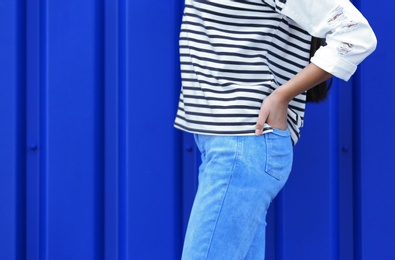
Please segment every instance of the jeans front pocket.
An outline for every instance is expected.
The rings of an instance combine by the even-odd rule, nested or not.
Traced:
[[[265,134],[266,146],[266,173],[274,178],[279,181],[282,181],[287,179],[292,168],[293,153],[292,140],[291,142],[290,134],[288,130],[281,130],[273,128],[273,132],[271,133]]]

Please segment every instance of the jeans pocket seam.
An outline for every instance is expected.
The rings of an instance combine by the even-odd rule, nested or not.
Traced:
[[[273,147],[273,142],[278,142],[283,141],[279,139],[284,137],[285,136],[281,136],[278,138],[276,138],[280,140],[271,140],[271,138],[268,134],[265,139],[266,139],[266,160],[265,173],[271,177],[278,181],[282,181],[282,180],[287,178],[290,172],[290,170],[286,170],[289,163],[289,160],[292,160],[292,158],[288,158],[293,155],[287,154],[281,155],[285,157],[286,157],[286,161],[288,161],[288,163],[284,163],[284,165],[282,168],[281,173],[277,173],[273,172],[273,168],[272,161],[274,160],[271,155],[274,149],[277,149]]]

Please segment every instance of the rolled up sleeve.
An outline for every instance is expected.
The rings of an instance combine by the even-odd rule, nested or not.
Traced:
[[[347,81],[354,73],[361,62],[376,49],[377,41],[376,37],[371,27],[366,19],[352,3],[347,0],[274,0],[271,4],[282,14],[288,17],[313,36],[326,39],[326,45],[318,49],[311,61],[319,67],[337,77]]]

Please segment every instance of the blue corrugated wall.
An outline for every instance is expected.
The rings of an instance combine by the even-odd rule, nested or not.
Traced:
[[[2,0],[0,6],[0,259],[55,260],[83,259],[124,260],[179,259],[184,231],[196,186],[196,171],[199,160],[191,135],[175,131],[172,126],[180,88],[177,41],[183,4],[182,0],[150,1],[107,0]],[[394,155],[395,139],[391,130],[395,117],[393,102],[395,91],[393,80],[395,51],[393,45],[395,35],[388,27],[395,22],[392,12],[395,6],[391,1],[358,0],[354,2],[369,20],[380,42],[377,51],[364,62],[350,82],[334,81],[330,99],[320,105],[309,105],[301,140],[295,148],[295,165],[289,182],[272,206],[269,213],[267,259],[272,260],[378,260],[395,260],[395,172]]]

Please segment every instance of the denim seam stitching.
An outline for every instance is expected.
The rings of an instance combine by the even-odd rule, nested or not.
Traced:
[[[237,144],[236,151],[233,165],[232,170],[229,175],[229,180],[226,186],[226,188],[222,198],[221,205],[217,215],[216,220],[212,233],[209,244],[207,250],[206,256],[206,260],[207,260],[209,255],[212,244],[212,241],[217,228],[218,220],[223,208],[224,201],[228,191],[228,189],[230,185],[233,178],[233,175],[237,167],[237,163],[236,163],[239,157],[239,140],[238,138]]]

